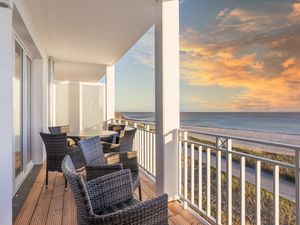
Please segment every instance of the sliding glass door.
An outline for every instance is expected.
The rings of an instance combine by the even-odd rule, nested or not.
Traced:
[[[31,73],[32,61],[27,50],[17,38],[15,44],[15,67],[13,79],[13,131],[14,165],[15,191],[16,191],[31,168],[32,166],[31,141]]]
[[[22,102],[23,94],[22,96],[23,78],[23,50],[17,41],[15,44],[15,71],[13,81],[13,125],[14,123],[13,129],[14,141],[15,163],[15,177],[19,177],[17,176],[22,172],[23,168],[23,141],[22,133],[23,135],[22,128],[23,130],[22,121],[22,109],[23,105]]]

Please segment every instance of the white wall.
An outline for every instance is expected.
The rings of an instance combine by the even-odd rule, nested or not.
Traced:
[[[26,1],[14,1],[13,18],[13,26],[18,35],[28,49],[31,54],[33,58],[32,65],[32,89],[31,93],[32,97],[32,106],[31,110],[32,114],[31,116],[32,120],[31,129],[32,156],[34,164],[41,164],[44,162],[46,155],[44,150],[43,143],[40,137],[39,132],[48,130],[48,60],[48,56],[46,51],[41,41],[38,31],[37,31],[32,18],[27,8]]]
[[[63,82],[61,83],[56,83],[55,86],[55,123],[54,123],[56,126],[69,124],[72,132],[73,131],[79,130],[79,84],[77,83],[73,83]]]
[[[54,85],[55,107],[54,106],[55,118],[54,124],[56,126],[69,124],[71,131],[81,130],[102,129],[103,127],[105,104],[104,97],[105,99],[105,90],[104,85],[97,83],[89,83],[67,82],[62,82],[56,81]]]
[[[11,9],[0,8],[0,60],[0,97],[2,102],[0,109],[0,147],[1,154],[0,155],[0,163],[1,167],[0,172],[0,220],[1,225],[8,225],[12,223],[12,203],[13,181],[12,183],[13,175],[13,169],[12,165],[13,159],[13,145],[12,147],[13,139],[13,130],[12,132],[13,124],[13,110],[12,106],[13,96],[13,64],[12,19],[12,13]]]

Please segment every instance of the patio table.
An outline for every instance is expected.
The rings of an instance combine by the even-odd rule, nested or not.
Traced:
[[[115,131],[101,130],[90,130],[88,131],[76,131],[68,133],[67,134],[68,138],[70,138],[74,140],[76,142],[80,140],[85,139],[90,137],[99,136],[101,140],[106,140],[110,138],[112,138],[114,144],[116,142],[116,138],[118,135],[119,134]]]

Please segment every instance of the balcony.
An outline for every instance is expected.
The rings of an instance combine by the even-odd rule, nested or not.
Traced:
[[[0,66],[2,79],[0,83],[0,95],[5,107],[1,107],[0,158],[1,165],[0,176],[1,191],[0,215],[1,225],[12,225],[12,199],[34,166],[44,164],[46,156],[39,132],[47,132],[49,126],[67,123],[76,131],[82,131],[88,129],[105,129],[115,115],[115,65],[151,26],[155,29],[155,111],[156,124],[146,124],[122,121],[137,129],[134,145],[142,172],[143,192],[144,200],[158,194],[167,193],[169,197],[169,224],[275,224],[300,224],[300,146],[295,146],[265,141],[180,129],[180,97],[179,0],[127,0],[93,1],[83,5],[82,0],[54,0],[50,1],[34,0],[0,0],[0,22],[1,32],[0,53]],[[44,166],[38,176],[23,207],[17,217],[15,224],[76,224],[76,210],[70,191],[64,192],[62,175],[53,173],[50,178],[51,187],[46,190],[44,186]],[[239,146],[240,142],[249,144],[288,149],[292,154],[279,159],[273,154],[261,154]],[[105,84],[99,82],[105,75]]]

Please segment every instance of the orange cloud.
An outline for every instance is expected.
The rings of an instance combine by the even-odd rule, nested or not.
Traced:
[[[296,88],[300,82],[300,60],[299,55],[293,53],[289,45],[295,39],[299,40],[300,32],[297,30],[293,32],[284,34],[272,33],[262,39],[258,36],[254,36],[247,41],[248,45],[244,43],[244,40],[227,41],[227,43],[213,41],[205,43],[201,43],[201,34],[190,28],[181,35],[181,76],[189,85],[198,86],[208,86],[217,85],[222,87],[231,88],[241,87],[245,90],[230,101],[211,105],[211,108],[216,108],[235,111],[245,110],[250,111],[260,111],[264,110],[281,111],[291,111],[300,110],[300,89]],[[198,104],[204,104],[203,100]],[[198,98],[189,98],[194,100]]]

